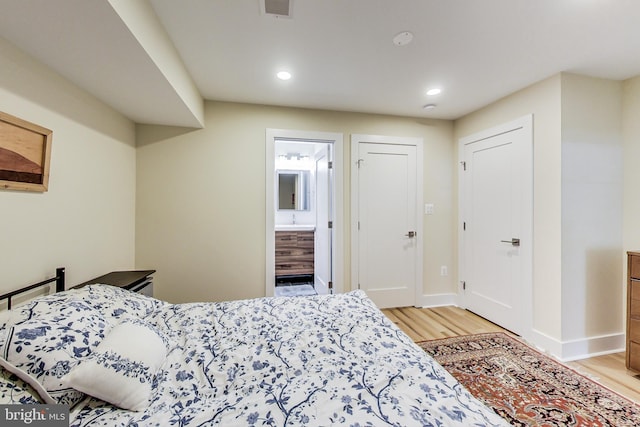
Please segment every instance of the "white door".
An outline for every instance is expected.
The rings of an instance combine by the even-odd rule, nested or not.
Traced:
[[[356,279],[359,285],[376,304],[379,308],[410,306],[416,304],[416,289],[421,286],[422,269],[421,256],[421,225],[418,207],[422,202],[418,195],[418,162],[418,145],[389,144],[378,142],[367,142],[372,139],[363,137],[357,144],[357,152],[354,160],[357,165],[355,170],[357,185],[356,191],[357,239]]]
[[[531,159],[529,142],[531,135],[524,126],[487,136],[483,135],[478,139],[467,139],[463,149],[462,175],[463,195],[463,242],[464,272],[461,277],[465,284],[464,297],[466,308],[518,334],[522,334],[528,311],[524,303],[532,298],[527,296],[530,255],[532,246],[530,221],[531,213]]]
[[[333,219],[332,212],[333,211],[331,190],[332,186],[331,182],[332,176],[330,165],[330,152],[331,146],[324,143],[322,149],[315,155],[316,185],[316,221],[314,261],[314,287],[318,294],[325,294],[332,293],[332,233],[333,229],[329,227],[329,222]]]

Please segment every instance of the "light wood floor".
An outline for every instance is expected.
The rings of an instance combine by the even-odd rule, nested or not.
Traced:
[[[448,307],[424,308],[407,307],[382,310],[385,315],[412,338],[415,342],[455,336],[491,332],[509,332],[502,328],[470,312],[460,308],[447,306]],[[626,370],[624,353],[616,353],[567,363],[570,367],[595,381],[599,382],[610,389],[640,404],[640,376]]]

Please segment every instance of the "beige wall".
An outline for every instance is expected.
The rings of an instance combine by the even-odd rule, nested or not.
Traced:
[[[510,121],[528,114],[533,114],[534,200],[533,228],[534,236],[533,261],[533,327],[543,333],[552,337],[560,337],[561,314],[560,310],[561,298],[561,157],[561,77],[557,75],[524,89],[460,119],[455,122],[455,140]]]
[[[624,329],[623,316],[624,301],[623,296],[624,280],[620,266],[623,256],[622,241],[623,169],[622,108],[622,82],[564,73],[562,77],[562,320],[562,342],[575,342],[588,337],[600,337],[620,335]]]
[[[454,294],[452,276],[440,277],[440,265],[453,266],[453,204],[452,177],[453,151],[451,122],[354,113],[298,109],[217,102],[207,102],[205,106],[205,128],[197,130],[147,125],[138,125],[136,267],[158,269],[155,284],[158,297],[175,302],[225,300],[264,296],[265,289],[265,129],[272,128],[344,133],[344,169],[345,243],[345,289],[350,289],[349,235],[350,169],[350,135],[354,133],[382,135],[422,137],[425,141],[424,160],[424,201],[436,204],[435,215],[425,217],[424,259],[424,294]]]
[[[624,158],[623,168],[624,174],[623,245],[625,251],[640,251],[640,168],[638,164],[640,156],[640,76],[623,82],[623,124]],[[622,270],[626,278],[626,257],[624,257]]]
[[[624,174],[623,197],[623,249],[621,271],[622,276],[626,281],[627,271],[627,262],[626,251],[640,251],[640,168],[638,162],[640,155],[640,76],[623,82],[623,137],[624,151],[623,170]],[[626,300],[626,282],[623,294]],[[626,317],[626,306],[624,312]]]
[[[109,271],[134,268],[135,202],[135,128],[131,122],[39,63],[34,61],[6,41],[0,38],[0,110],[47,128],[53,131],[49,186],[49,192],[37,193],[0,190],[0,292],[11,290],[53,276],[56,267],[66,266],[68,287]]]

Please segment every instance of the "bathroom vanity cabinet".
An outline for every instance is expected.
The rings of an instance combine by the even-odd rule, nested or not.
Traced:
[[[275,231],[275,276],[314,275],[314,231]]]

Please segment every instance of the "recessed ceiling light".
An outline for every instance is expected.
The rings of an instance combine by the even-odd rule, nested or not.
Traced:
[[[412,33],[408,31],[404,31],[395,35],[393,39],[393,43],[397,46],[403,46],[409,44],[413,39],[413,35]]]
[[[289,80],[292,76],[290,72],[286,71],[281,71],[277,73],[277,77],[281,80]]]
[[[436,104],[427,104],[423,106],[423,109],[428,110],[428,109],[432,109],[436,108]]]
[[[441,89],[437,88],[434,88],[429,90],[428,89],[427,94],[428,96],[432,96],[437,95],[441,93]]]

